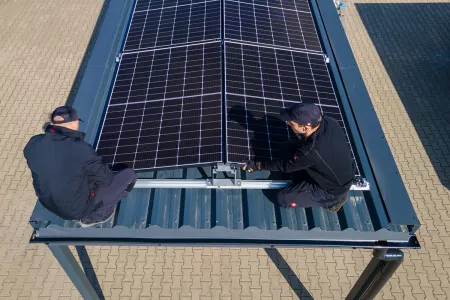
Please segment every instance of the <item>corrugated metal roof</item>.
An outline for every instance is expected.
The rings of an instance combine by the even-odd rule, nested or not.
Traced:
[[[119,205],[113,220],[95,228],[80,228],[78,222],[63,220],[47,210],[38,202],[29,222],[35,230],[32,240],[36,242],[52,242],[85,244],[100,243],[131,244],[136,243],[163,244],[248,246],[253,245],[268,246],[275,245],[292,246],[417,247],[414,231],[419,227],[408,198],[401,191],[390,195],[383,189],[380,194],[391,196],[390,201],[396,200],[404,206],[403,212],[386,208],[386,199],[380,197],[376,180],[372,180],[372,191],[351,191],[348,200],[339,212],[331,213],[319,207],[307,208],[281,208],[273,204],[266,196],[266,190],[192,189],[135,189]],[[119,50],[132,7],[132,1],[115,1],[110,3],[87,69],[74,105],[88,121],[84,128],[87,133],[87,141],[93,143],[101,120],[102,112],[115,69],[114,61],[115,49]],[[371,179],[373,175],[358,133],[359,124],[354,123],[349,103],[344,101],[348,92],[343,81],[343,87],[337,89],[343,106],[362,166],[362,171]],[[205,178],[212,172],[209,167],[193,168],[140,173],[139,178],[156,179],[196,179]],[[336,13],[331,1],[319,0],[322,15]],[[269,172],[258,172],[253,174],[240,173],[242,179],[268,179]],[[370,112],[370,99],[364,93],[357,98],[369,101],[366,119],[373,118],[374,112]],[[329,55],[340,48],[333,43],[333,52],[325,42]],[[324,34],[324,27],[318,17],[318,29]],[[331,57],[332,67],[342,63]],[[374,168],[377,157],[373,154],[370,163]],[[345,52],[345,59],[354,61],[354,57]],[[336,30],[339,19],[330,25]],[[335,37],[339,34],[345,38],[342,28],[340,32],[334,33]],[[350,47],[345,42],[343,46],[351,54]],[[335,83],[339,85],[339,78],[335,77]],[[395,170],[395,164],[387,166]],[[318,7],[313,3],[313,12]],[[331,74],[338,75],[335,69]],[[390,181],[397,184],[395,178]]]
[[[120,204],[114,218],[109,222],[91,229],[80,228],[78,222],[62,220],[38,204],[32,218],[32,225],[38,229],[40,239],[56,238],[93,239],[102,238],[135,240],[147,240],[150,244],[154,238],[160,243],[190,243],[189,239],[202,238],[193,244],[210,244],[211,240],[227,242],[231,239],[237,243],[244,243],[250,239],[270,241],[288,246],[324,239],[331,243],[334,234],[346,232],[343,236],[335,235],[334,238],[343,241],[353,242],[367,240],[377,240],[374,236],[384,236],[387,230],[380,225],[379,215],[367,206],[366,199],[368,192],[358,191],[350,191],[349,199],[338,213],[329,212],[319,207],[305,208],[281,208],[270,201],[262,190],[196,189],[134,189]],[[141,173],[140,177],[161,179],[165,178],[182,179],[204,178],[204,174],[211,174],[211,168],[192,168],[157,172]],[[409,233],[406,226],[390,227],[393,239],[402,240],[409,240]],[[267,179],[267,172],[261,172],[248,179]],[[304,235],[306,231],[314,234]],[[179,234],[173,235],[176,230]]]

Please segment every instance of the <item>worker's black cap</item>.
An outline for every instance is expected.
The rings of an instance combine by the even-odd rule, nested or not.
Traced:
[[[82,122],[84,122],[79,116],[77,111],[73,107],[67,106],[62,106],[57,108],[53,111],[53,112],[51,116],[51,122],[55,124],[60,124],[74,121],[78,120]],[[56,117],[60,117],[64,120],[55,120]]]
[[[302,125],[315,127],[319,124],[322,118],[321,111],[319,107],[312,103],[298,103],[288,108],[283,109],[280,113],[280,119],[287,122],[290,121],[294,121]]]

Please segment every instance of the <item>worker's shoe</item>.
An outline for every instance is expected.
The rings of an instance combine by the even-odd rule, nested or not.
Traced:
[[[339,210],[344,204],[348,199],[348,193],[345,193],[337,203],[329,206],[324,207],[327,211],[331,212],[335,212],[339,211]]]
[[[116,209],[114,208],[111,212],[111,213],[106,215],[102,220],[97,221],[90,219],[92,218],[87,217],[79,221],[80,225],[82,228],[86,228],[101,224],[102,224],[108,221],[114,216]]]

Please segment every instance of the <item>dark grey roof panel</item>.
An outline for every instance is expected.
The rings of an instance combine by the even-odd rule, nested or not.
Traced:
[[[133,229],[147,229],[155,226],[165,229],[178,229],[184,226],[194,229],[210,229],[216,227],[227,229],[241,230],[252,227],[262,230],[275,232],[283,228],[295,231],[308,231],[314,229],[320,229],[326,231],[340,231],[348,229],[364,232],[368,231],[372,232],[381,229],[373,227],[372,218],[377,217],[370,213],[365,201],[364,192],[360,191],[350,191],[349,200],[338,213],[329,212],[320,207],[306,208],[281,208],[271,202],[261,190],[191,189],[140,189],[136,188],[119,204],[114,220],[104,224],[99,228],[106,229],[124,228]],[[76,222],[63,220],[40,206],[40,203],[33,214],[32,220],[37,228],[46,227],[47,222],[50,227],[73,228],[80,227]],[[169,170],[158,172],[141,174],[140,177],[150,175],[155,178],[176,178],[195,179],[211,172],[211,168],[189,168],[191,169]],[[255,177],[263,178],[266,172],[261,172],[260,176]]]

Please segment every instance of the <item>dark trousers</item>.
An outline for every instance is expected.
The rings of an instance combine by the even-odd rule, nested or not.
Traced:
[[[110,186],[104,187],[100,187],[96,190],[95,195],[94,201],[96,201],[95,207],[99,207],[89,215],[82,219],[88,219],[91,221],[100,221],[104,218],[114,210],[116,205],[130,192],[134,185],[137,179],[135,171],[131,168],[127,168],[115,174],[113,181]]]
[[[323,190],[316,185],[305,181],[298,183],[294,183],[282,189],[278,190],[275,196],[275,201],[282,207],[301,207],[305,208],[315,206],[326,206],[330,205],[336,201],[337,197]]]
[[[306,208],[316,206],[327,206],[336,202],[340,198],[337,196],[329,193],[315,184],[305,172],[301,171],[290,174],[291,175],[293,183],[283,189],[268,191],[271,195],[266,194],[273,202],[283,207],[299,207]]]

